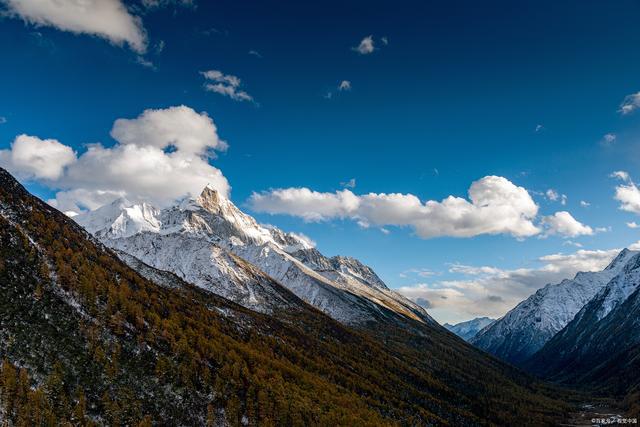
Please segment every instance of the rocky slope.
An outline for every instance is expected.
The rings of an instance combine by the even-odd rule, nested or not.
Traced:
[[[122,199],[94,211],[78,215],[74,219],[108,246],[130,255],[158,269],[170,271],[187,281],[252,309],[265,313],[287,306],[285,300],[267,282],[252,280],[255,274],[246,272],[253,267],[282,284],[300,298],[337,320],[347,324],[363,324],[383,320],[395,321],[401,318],[409,318],[423,322],[433,322],[429,315],[418,305],[387,288],[372,270],[353,258],[343,257],[326,258],[303,237],[274,228],[262,226],[211,187],[206,187],[198,198],[185,200],[174,206],[160,210],[146,204],[135,205]]]
[[[490,326],[478,333],[470,342],[504,360],[517,365],[522,364],[571,321],[578,312],[622,270],[627,263],[636,253],[625,249],[613,260],[607,268],[599,272],[580,272],[571,280],[564,280],[557,284],[550,284],[539,290]]]
[[[467,321],[458,323],[454,325],[447,323],[446,322],[443,326],[450,331],[467,341],[477,335],[479,331],[495,322],[495,320],[487,317],[480,317]]]

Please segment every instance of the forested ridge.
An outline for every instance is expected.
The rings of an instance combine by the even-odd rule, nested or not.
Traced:
[[[556,391],[486,355],[437,327],[409,323],[406,329],[381,325],[361,332],[345,327],[303,303],[302,310],[260,315],[172,277],[176,286],[162,287],[137,274],[65,216],[26,192],[10,175],[0,169],[0,297],[1,417],[11,425],[243,425],[504,425],[508,424],[549,425],[564,417],[569,407],[554,397]]]

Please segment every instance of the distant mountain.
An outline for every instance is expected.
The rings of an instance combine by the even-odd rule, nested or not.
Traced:
[[[0,168],[0,378],[0,419],[7,425],[381,425],[514,425],[525,418],[532,425],[552,425],[565,418],[570,407],[556,399],[559,394],[531,377],[480,352],[437,325],[406,317],[413,328],[400,327],[389,321],[373,332],[358,330],[340,324],[293,295],[271,278],[248,267],[247,274],[257,274],[257,281],[283,298],[284,303],[274,305],[271,315],[256,312],[188,283],[170,272],[160,270],[126,254],[120,254],[136,271],[66,216],[31,195],[6,172]],[[361,276],[367,272],[358,270],[347,261],[349,271]]]
[[[429,323],[435,323],[423,308],[388,288],[372,270],[355,259],[341,256],[330,258],[324,256],[305,239],[295,234],[284,232],[274,227],[262,226],[211,187],[206,187],[198,198],[184,200],[174,206],[161,210],[147,204],[136,205],[122,199],[98,209],[72,218],[109,247],[130,255],[147,264],[162,270],[170,271],[187,281],[254,310],[268,314],[277,308],[284,308],[289,302],[267,282],[258,278],[252,268],[274,279],[303,300],[345,324],[365,324],[378,321],[396,321],[408,318]]]
[[[446,322],[443,326],[450,331],[462,338],[466,341],[468,341],[472,338],[481,330],[494,322],[496,320],[486,317],[480,317],[467,321],[458,323],[454,325],[447,323]]]
[[[580,272],[572,279],[545,286],[474,337],[469,342],[491,353],[504,360],[517,365],[521,364],[539,350],[557,333],[568,324],[581,309],[613,278],[623,269],[625,265],[636,253],[625,249],[601,272]]]
[[[636,403],[636,414],[640,414],[640,380],[637,374],[640,370],[640,254],[636,254],[627,261],[623,269],[582,308],[571,322],[557,334],[525,364],[528,369],[552,380],[572,385],[585,386],[618,396],[627,396],[628,401]]]

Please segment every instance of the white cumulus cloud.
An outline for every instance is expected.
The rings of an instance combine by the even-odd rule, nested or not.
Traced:
[[[48,165],[55,164],[47,168],[37,164],[30,167],[21,162],[22,171],[58,192],[50,203],[63,211],[78,211],[82,209],[94,209],[119,197],[126,197],[133,201],[148,201],[161,206],[187,195],[197,195],[208,183],[227,196],[231,188],[220,170],[210,165],[209,161],[214,155],[214,150],[224,150],[227,144],[219,138],[214,121],[205,113],[198,113],[185,105],[158,110],[148,109],[134,119],[117,119],[110,133],[117,143],[109,148],[100,144],[88,144],[86,151],[76,158],[71,149],[59,142],[50,140],[30,142],[31,151],[30,158],[40,159]],[[20,155],[15,142],[11,149],[0,152],[1,161]],[[54,157],[57,162],[49,162]]]
[[[43,139],[33,136],[22,134],[15,138],[10,149],[4,150],[0,150],[0,165],[20,178],[25,179],[55,180],[61,177],[65,168],[76,161],[76,155],[71,148],[54,139]]]
[[[621,203],[620,204],[619,208],[624,211],[640,214],[640,191],[636,185],[631,179],[628,173],[624,171],[616,171],[610,175],[625,182],[617,186],[616,185],[614,198]]]
[[[536,235],[541,231],[532,221],[537,215],[538,207],[525,189],[515,185],[504,177],[488,176],[473,183],[469,189],[469,200],[458,197],[450,196],[441,201],[430,200],[423,203],[419,198],[411,194],[391,193],[373,193],[357,195],[347,189],[331,193],[323,193],[304,188],[277,189],[268,192],[254,193],[248,201],[254,210],[274,214],[286,214],[296,216],[309,221],[321,221],[337,218],[354,220],[364,226],[372,225],[379,226],[391,225],[412,227],[421,238],[444,236],[467,237],[483,234],[509,234],[519,237]]]
[[[594,234],[594,230],[589,226],[583,224],[578,221],[567,211],[559,211],[552,215],[545,216],[542,221],[544,225],[547,229],[546,232],[548,235],[559,234],[568,237],[575,237],[583,235],[590,235]]]
[[[545,230],[547,234],[558,234],[570,237],[594,233],[591,228],[578,222],[567,212],[560,212],[541,219],[541,224],[537,226],[538,206],[525,188],[517,186],[504,177],[488,176],[472,183],[468,191],[468,199],[450,196],[440,201],[430,200],[423,202],[415,195],[396,193],[372,193],[357,195],[347,189],[334,192],[320,192],[305,188],[283,188],[252,194],[248,202],[255,211],[273,214],[284,214],[298,217],[308,221],[325,221],[333,219],[351,219],[363,227],[406,226],[412,228],[418,236],[425,239],[442,236],[469,237],[485,234],[508,234],[520,238],[536,235]]]
[[[128,44],[130,48],[139,53],[145,53],[147,45],[147,37],[140,18],[131,14],[121,0],[0,0],[0,3],[4,3],[10,16],[21,18],[25,22],[33,25],[54,27],[60,30],[80,34],[94,35],[108,40],[112,43],[118,45]]]
[[[172,146],[182,154],[195,155],[203,155],[209,150],[225,150],[228,145],[217,136],[217,129],[211,118],[205,113],[198,113],[186,106],[178,106],[165,109],[147,109],[135,119],[117,119],[114,123],[111,133],[112,137],[123,145],[144,145],[162,149]]]

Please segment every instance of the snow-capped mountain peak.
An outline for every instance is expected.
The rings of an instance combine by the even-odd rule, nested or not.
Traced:
[[[637,252],[624,248],[609,264],[604,270],[615,270],[619,269],[625,265],[629,260],[633,256],[637,254]]]
[[[156,208],[146,203],[142,203],[136,205],[132,203],[125,198],[118,198],[111,203],[95,210],[75,216],[73,219],[82,224],[89,232],[98,236],[98,237],[107,236],[114,238],[128,237],[141,232],[148,231],[156,232],[159,231],[160,225],[158,218],[160,211]]]
[[[189,282],[219,294],[257,311],[271,311],[281,307],[286,298],[281,297],[276,289],[265,289],[266,282],[254,280],[250,269],[255,268],[282,284],[300,298],[340,321],[347,323],[362,323],[385,317],[401,316],[424,322],[434,322],[421,307],[387,288],[383,281],[370,268],[353,258],[340,256],[328,258],[321,254],[308,239],[300,235],[285,232],[275,227],[261,225],[252,217],[241,211],[233,202],[208,185],[197,198],[187,198],[173,206],[160,210],[145,204],[134,205],[124,200],[116,201],[102,208],[73,218],[110,247],[138,259],[155,268],[172,272]]]

